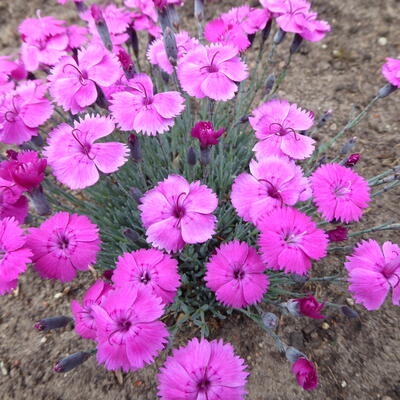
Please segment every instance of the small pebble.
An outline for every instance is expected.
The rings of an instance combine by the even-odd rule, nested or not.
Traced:
[[[384,396],[383,396],[381,400],[393,400],[392,397],[386,395]]]
[[[62,295],[66,295],[70,292],[71,288],[68,286],[66,287],[65,287],[62,293],[64,294]]]
[[[351,306],[355,306],[353,305],[355,304],[353,299],[351,298],[346,298],[346,303]]]
[[[347,386],[347,382],[343,380],[341,383],[341,387],[344,388]]]
[[[0,369],[3,376],[7,376],[8,375],[8,371],[3,361],[0,361]]]
[[[388,42],[388,39],[385,37],[380,37],[378,40],[378,44],[381,46],[386,46]]]
[[[331,327],[330,326],[327,322],[323,322],[325,323],[322,323],[322,329],[327,330]]]
[[[60,293],[56,293],[54,296],[54,299],[59,299],[63,297],[63,293],[59,292]]]
[[[330,130],[334,131],[337,130],[337,126],[334,122],[330,127]]]
[[[43,344],[47,342],[47,338],[45,336],[41,338],[40,343]]]
[[[327,45],[326,44],[322,44],[322,48],[325,49],[327,48]]]

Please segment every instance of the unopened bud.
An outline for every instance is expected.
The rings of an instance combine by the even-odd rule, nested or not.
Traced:
[[[302,45],[303,40],[302,36],[296,33],[294,36],[290,49],[290,54],[294,54],[299,50],[301,43]]]
[[[135,231],[129,228],[126,228],[123,233],[125,237],[132,241],[132,242],[136,242],[139,238],[139,234]]]
[[[398,89],[399,88],[395,86],[390,83],[388,83],[378,91],[378,96],[381,98],[387,97],[389,95]]]
[[[131,134],[128,139],[128,144],[130,151],[130,156],[132,160],[136,162],[140,162],[142,160],[141,153],[141,149],[140,142],[138,138],[135,134]]]
[[[164,42],[165,49],[167,56],[168,60],[170,61],[171,65],[176,66],[177,62],[178,55],[178,51],[176,41],[175,35],[171,28],[170,27],[166,27],[163,38]]]
[[[303,315],[300,312],[300,307],[299,302],[296,302],[298,301],[291,299],[293,300],[287,300],[289,301],[280,304],[280,306],[287,310],[288,313],[294,316],[299,317]]]
[[[97,95],[96,104],[101,108],[108,110],[109,104],[107,99],[103,91],[100,86],[95,83],[95,86],[97,91]]]
[[[266,80],[265,85],[264,95],[268,95],[271,91],[273,88],[275,84],[276,79],[275,75],[272,74],[268,76]]]
[[[140,56],[139,55],[139,41],[136,30],[131,25],[127,28],[127,32],[129,36],[129,43],[131,46],[133,50],[136,57]]]
[[[50,215],[52,210],[50,205],[44,193],[43,189],[41,185],[37,187],[32,188],[30,192],[29,191],[29,196],[31,199],[35,209],[37,213],[41,216]]]
[[[331,230],[330,230],[326,232],[328,236],[330,242],[338,242],[345,241],[347,238],[347,232],[348,232],[347,228],[346,228],[342,226],[337,226],[335,229]]]
[[[280,28],[279,29],[275,34],[273,39],[273,43],[276,45],[279,45],[284,39],[287,33]]]
[[[113,47],[109,31],[105,20],[101,10],[99,6],[97,4],[93,4],[90,8],[91,14],[94,20],[97,30],[98,33],[105,47],[110,51],[111,51]]]
[[[135,74],[136,73],[134,64],[129,54],[122,48],[121,47],[118,54],[118,58],[123,69],[126,77],[128,80],[133,78]]]
[[[83,2],[74,2],[77,10],[79,12],[77,13],[82,13],[86,11],[87,9],[87,7],[85,3]]]
[[[130,190],[132,196],[135,201],[139,204],[141,203],[141,198],[143,197],[143,193],[138,188],[134,187],[133,186]]]
[[[355,166],[359,161],[361,157],[361,155],[357,153],[353,154],[351,154],[347,159],[345,163],[345,166],[351,168]]]
[[[292,363],[295,363],[298,359],[303,358],[307,358],[305,354],[301,352],[297,349],[291,346],[288,346],[286,350],[285,355],[288,361]]]
[[[333,115],[333,111],[332,110],[328,110],[320,117],[317,123],[317,128],[321,128],[331,119]]]
[[[52,317],[43,319],[35,323],[34,327],[38,330],[41,331],[47,331],[59,328],[61,328],[65,327],[68,323],[72,321],[72,318],[64,316],[55,316],[57,317]]]
[[[197,156],[195,151],[193,147],[189,147],[187,154],[187,161],[190,166],[192,166],[196,165],[197,160]]]
[[[354,137],[350,139],[345,143],[340,151],[341,154],[347,154],[351,152],[356,145],[358,140],[357,137]]]
[[[195,18],[201,21],[204,19],[204,0],[194,0],[194,14]]]
[[[103,278],[107,280],[111,281],[114,271],[115,270],[108,269],[110,270],[105,270],[102,274]]]
[[[294,281],[298,283],[304,283],[308,281],[309,280],[309,276],[305,274],[303,275],[301,275],[294,273],[290,275]]]
[[[162,70],[161,71],[161,76],[163,80],[165,83],[166,84],[168,85],[170,80],[170,75],[166,72]]]
[[[346,317],[351,318],[358,318],[359,316],[359,314],[353,309],[347,306],[342,306],[341,309],[342,312]]]
[[[62,373],[67,372],[79,366],[85,362],[93,353],[91,352],[87,352],[82,351],[75,353],[66,357],[58,362],[55,366],[53,370],[58,373]]]
[[[267,329],[274,330],[277,328],[278,322],[278,318],[276,314],[270,312],[266,312],[261,315],[261,318],[263,323]]]
[[[248,39],[250,43],[249,49],[250,48],[251,48],[254,42],[254,40],[256,36],[255,32],[254,34],[250,34],[248,35]]]
[[[39,133],[35,136],[32,136],[31,140],[34,145],[38,147],[42,147],[44,145],[44,141],[41,135]]]
[[[271,30],[272,24],[273,19],[271,18],[267,23],[263,30],[262,31],[262,42],[265,42],[268,38],[270,34]]]
[[[249,115],[244,115],[240,118],[239,122],[240,124],[244,124],[248,122],[249,120]]]
[[[200,160],[202,165],[207,165],[210,163],[211,153],[211,149],[208,147],[201,147],[200,150]]]

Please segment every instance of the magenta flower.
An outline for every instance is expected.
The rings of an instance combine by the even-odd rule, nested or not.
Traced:
[[[254,160],[250,162],[250,174],[246,173],[240,174],[235,180],[232,187],[231,198],[232,203],[240,217],[249,222],[256,224],[261,217],[276,208],[286,205],[295,205],[300,199],[301,195],[306,189],[304,185],[304,179],[302,169],[289,160],[275,156],[271,156],[258,162]]]
[[[400,88],[400,60],[398,59],[390,58],[386,58],[386,62],[382,67],[382,73],[389,83],[398,88]]]
[[[153,362],[154,358],[163,348],[167,341],[168,331],[163,322],[156,320],[163,315],[163,306],[160,298],[155,296],[149,291],[143,288],[126,287],[113,290],[107,294],[101,305],[92,305],[97,331],[97,360],[100,364],[104,364],[108,370],[116,370],[121,368],[124,372],[133,371]]]
[[[308,390],[312,390],[316,388],[318,384],[318,378],[315,366],[311,361],[303,357],[301,357],[293,364],[292,368],[292,372],[296,377],[297,382],[299,386],[303,387],[303,389]]]
[[[326,232],[328,236],[330,242],[339,242],[347,240],[347,235],[348,229],[342,226],[337,226],[335,229],[331,230],[330,230]]]
[[[267,263],[269,268],[276,270],[283,270],[287,273],[294,273],[300,275],[306,274],[311,268],[311,260],[318,260],[326,256],[327,252],[328,239],[323,230],[317,228],[316,224],[306,215],[291,207],[276,208],[269,214],[260,219],[259,228],[261,232],[258,243],[261,249],[263,261]]]
[[[108,87],[115,83],[122,73],[117,58],[103,47],[99,45],[93,45],[86,48],[79,50],[77,56],[77,62],[72,56],[64,56],[52,70],[48,78],[51,81],[50,92],[56,103],[66,111],[70,111],[74,114],[84,111],[86,107],[94,103],[98,97],[98,93],[96,85]]]
[[[361,155],[357,153],[354,153],[349,156],[345,162],[345,164],[344,165],[349,168],[351,168],[355,166],[359,161],[361,157]]]
[[[95,143],[95,141],[112,133],[115,127],[113,121],[107,117],[87,114],[84,118],[74,122],[74,127],[64,123],[49,133],[48,142],[48,146],[44,149],[44,153],[48,160],[48,164],[52,167],[54,174],[60,182],[72,189],[81,189],[95,184],[99,179],[99,171],[108,174],[116,171],[127,161],[128,147],[121,143],[115,142]],[[75,168],[70,168],[72,164]]]
[[[245,370],[246,366],[243,359],[235,355],[233,346],[229,343],[224,344],[222,340],[210,340],[193,338],[186,346],[174,350],[172,356],[168,357],[158,376],[158,394],[162,400],[174,400],[178,399],[195,400],[205,399],[214,400],[220,399],[239,400],[244,400],[247,393],[245,387],[248,374]]]
[[[270,17],[270,12],[266,9],[260,9],[252,8],[247,5],[242,5],[244,6],[232,8],[229,12],[223,14],[218,18],[207,23],[204,29],[204,36],[209,42],[225,44],[228,45],[233,44],[240,51],[247,49],[251,43],[248,36],[254,34],[258,31],[264,28]]]
[[[44,96],[47,89],[46,85],[37,85],[34,81],[22,83],[15,91],[13,91],[0,98],[0,141],[9,144],[14,144],[19,145],[30,140],[32,136],[37,136],[38,132],[38,127],[46,122],[51,116],[53,112],[53,108],[49,100]]]
[[[322,319],[327,318],[319,312],[325,307],[325,303],[319,303],[314,297],[310,295],[311,296],[296,299],[291,301],[297,305],[296,309],[299,315],[304,316],[315,319]]]
[[[237,48],[227,45],[214,45],[206,47],[200,45],[189,51],[178,63],[178,76],[183,89],[191,96],[198,98],[208,97],[218,101],[226,101],[233,98],[238,88],[236,82],[240,82],[244,80],[248,77],[247,66],[237,55]]]
[[[147,241],[156,247],[171,252],[176,252],[182,249],[186,243],[192,244],[203,243],[210,239],[215,232],[216,218],[212,213],[216,208],[218,203],[218,197],[206,186],[197,181],[189,184],[183,176],[170,175],[163,181],[157,184],[157,186],[145,193],[138,208],[140,209],[142,222],[146,229]]]
[[[26,271],[27,264],[31,262],[32,252],[26,245],[26,238],[24,235],[22,230],[14,218],[4,218],[0,220],[0,246],[1,250],[0,271],[0,295],[7,293],[16,288],[18,282],[18,278],[20,274]]]
[[[100,248],[100,240],[97,226],[90,221],[86,216],[80,216],[76,214],[70,214],[66,212],[59,212],[49,218],[41,224],[39,228],[30,228],[27,244],[34,254],[32,259],[35,269],[43,279],[56,279],[62,282],[67,282],[72,280],[76,277],[77,270],[81,271],[88,270],[89,266],[96,262],[96,255]]]
[[[0,219],[10,217],[14,217],[19,224],[23,224],[28,213],[28,200],[25,196],[21,196],[16,200],[11,203],[5,200],[5,194],[7,190],[0,191]],[[2,184],[1,180],[0,184]]]
[[[156,296],[162,299],[163,304],[167,304],[172,303],[180,283],[180,277],[178,273],[178,264],[176,260],[156,249],[142,249],[129,253],[125,253],[118,258],[117,266],[112,276],[112,280],[116,288],[123,287],[134,287],[143,288],[150,291]]]
[[[254,147],[257,158],[262,158],[271,155],[287,156],[294,159],[304,159],[308,157],[313,153],[315,141],[309,137],[298,133],[298,131],[304,131],[308,129],[313,125],[314,113],[298,108],[296,104],[291,104],[285,100],[271,100],[263,104],[252,112],[253,116],[248,119],[255,132],[256,137],[260,140]]]
[[[315,171],[311,177],[311,182],[313,190],[314,201],[318,208],[318,212],[320,212],[327,221],[339,220],[346,223],[355,221],[359,221],[362,215],[363,209],[367,208],[370,200],[369,189],[368,183],[354,171],[339,164],[324,164]]]
[[[20,187],[21,191],[30,191],[33,189],[38,187],[43,180],[45,171],[47,164],[47,160],[39,158],[38,152],[32,151],[25,151],[18,153],[9,151],[11,160],[0,163],[0,176],[5,177],[6,175],[8,179]]]
[[[159,93],[154,95],[153,88],[153,84],[149,76],[145,74],[137,74],[134,78],[129,80],[126,91],[113,93],[110,108],[113,116],[122,130],[127,131],[135,130],[135,131],[154,136],[159,133],[163,133],[174,125],[174,118],[178,116],[184,109],[184,99],[179,92],[173,91]]]
[[[168,59],[165,49],[164,42],[162,36],[152,42],[149,46],[147,53],[147,57],[150,63],[154,65],[158,65],[163,71],[169,74],[173,73],[174,69],[169,60]],[[175,35],[177,45],[178,53],[178,59],[181,59],[189,51],[199,46],[199,42],[196,38],[191,38],[186,31],[181,31]]]
[[[198,139],[202,148],[206,148],[210,146],[218,144],[218,138],[225,133],[225,128],[222,128],[216,131],[215,131],[212,123],[210,122],[200,121],[193,127],[191,132],[191,136]]]
[[[345,266],[349,273],[349,290],[353,293],[356,303],[360,303],[364,305],[367,310],[375,310],[381,307],[391,288],[392,290],[392,301],[394,305],[400,305],[400,247],[389,241],[385,242],[381,248],[375,240],[371,240],[359,242],[352,255],[347,257],[347,261]]]
[[[222,244],[211,258],[206,266],[207,270],[205,278],[206,286],[215,292],[217,300],[227,306],[238,308],[242,308],[259,302],[266,292],[269,285],[268,277],[264,273],[266,266],[262,261],[256,250],[245,243],[237,241]]]
[[[110,284],[102,280],[98,280],[84,293],[81,304],[76,300],[71,301],[71,308],[73,315],[75,327],[75,331],[82,337],[88,339],[95,340],[97,335],[95,320],[92,306],[95,304],[100,305],[105,297],[112,288]]]

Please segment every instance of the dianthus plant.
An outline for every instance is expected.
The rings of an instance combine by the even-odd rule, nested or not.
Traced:
[[[360,231],[355,227],[375,197],[399,185],[399,165],[370,178],[356,172],[361,155],[353,152],[355,141],[344,136],[363,119],[374,104],[400,88],[400,60],[389,58],[381,70],[388,83],[380,89],[361,113],[347,123],[335,136],[317,143],[315,135],[332,115],[331,110],[317,117],[302,97],[300,106],[276,95],[302,43],[322,40],[331,29],[304,0],[261,0],[258,8],[243,4],[205,22],[203,0],[194,0],[196,24],[180,24],[178,13],[184,0],[125,1],[125,7],[90,5],[74,0],[83,26],[71,25],[47,15],[27,19],[18,27],[23,42],[18,60],[9,55],[0,59],[0,140],[9,146],[0,165],[1,233],[0,294],[10,293],[17,287],[20,276],[31,262],[41,278],[68,282],[92,271],[97,279],[79,298],[72,301],[71,314],[77,334],[93,345],[81,343],[84,349],[56,363],[55,372],[70,371],[96,352],[97,362],[110,370],[134,371],[152,363],[162,351],[170,353],[158,375],[158,395],[163,399],[245,399],[246,381],[250,371],[231,345],[220,339],[208,341],[210,319],[225,319],[233,313],[244,313],[270,335],[291,364],[298,383],[307,391],[316,388],[318,381],[315,365],[303,353],[285,344],[276,333],[278,314],[321,319],[338,310],[353,318],[357,312],[347,306],[317,300],[305,287],[305,282],[349,283],[348,288],[357,303],[369,310],[379,309],[388,295],[397,307],[400,302],[400,247],[397,243],[365,240],[352,247],[333,244],[371,232],[400,228],[394,221]],[[316,267],[331,251],[349,252],[343,275],[322,277]],[[35,325],[40,331],[63,327],[71,320],[70,316],[44,318]],[[183,348],[173,350],[175,337],[182,327],[192,327],[195,335]],[[277,52],[288,59],[281,70],[277,65]],[[36,211],[27,223],[29,199]],[[145,31],[150,36],[147,47],[142,36]],[[286,51],[280,44],[292,40]]]

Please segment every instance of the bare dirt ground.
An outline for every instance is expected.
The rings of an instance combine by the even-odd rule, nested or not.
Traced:
[[[299,388],[290,372],[289,364],[276,351],[270,339],[258,328],[240,316],[235,316],[229,321],[222,324],[213,324],[212,337],[221,337],[233,344],[239,355],[246,359],[250,371],[248,400],[324,399],[329,400],[400,400],[400,310],[387,301],[380,311],[368,312],[361,307],[356,307],[361,316],[360,320],[350,320],[332,311],[328,320],[329,329],[322,329],[322,321],[283,319],[279,328],[284,340],[303,350],[317,363],[320,379],[319,389],[308,393]],[[113,374],[97,366],[93,358],[80,368],[67,374],[59,375],[52,372],[52,364],[61,357],[87,347],[87,343],[82,340],[70,329],[44,335],[32,330],[34,321],[43,317],[69,312],[69,303],[73,298],[80,297],[84,289],[94,279],[89,272],[68,286],[55,282],[43,282],[30,270],[21,280],[19,295],[0,298],[0,397],[4,399],[89,400],[128,399],[143,400],[156,398],[154,375],[162,360],[138,373],[126,375],[119,379]],[[295,58],[288,77],[282,86],[279,95],[319,114],[328,109],[334,110],[334,117],[319,134],[319,139],[334,135],[346,122],[350,115],[368,102],[385,82],[380,73],[380,67],[387,56],[400,57],[400,0],[333,0],[329,1],[317,0],[312,3],[322,17],[332,23],[333,31],[324,41],[316,44],[307,44]],[[392,167],[400,158],[400,93],[396,93],[378,104],[369,115],[348,137],[355,135],[359,138],[357,150],[363,156],[357,171],[370,178],[384,168]],[[74,17],[74,7],[70,4],[63,8],[55,4],[55,0],[0,0],[0,23],[2,27],[0,38],[0,53],[5,54],[17,46],[16,28],[22,19],[33,15],[36,9],[42,8],[42,15],[50,14],[67,19]],[[369,212],[360,228],[392,220],[400,220],[398,191],[383,195]],[[349,296],[344,289],[313,285],[304,289],[321,294],[332,302],[343,303]],[[314,275],[333,274],[342,270],[343,256],[338,253],[314,268]],[[209,18],[241,1],[225,1],[213,4],[207,13]],[[399,234],[388,232],[384,234],[372,234],[373,239],[400,242]],[[183,12],[190,17],[192,1],[187,0]],[[181,336],[180,342],[184,343],[193,331],[188,327],[186,336]],[[278,52],[283,55],[287,49],[288,42]]]

